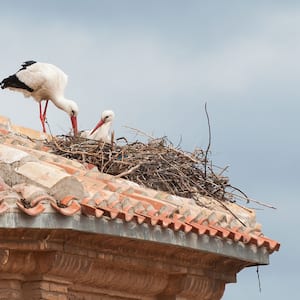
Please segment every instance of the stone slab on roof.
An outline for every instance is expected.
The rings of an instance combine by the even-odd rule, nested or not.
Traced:
[[[227,209],[215,199],[202,197],[203,208],[197,205],[193,199],[187,199],[146,188],[132,182],[101,173],[96,168],[52,154],[42,141],[46,138],[52,138],[42,133],[14,125],[6,117],[0,117],[0,227],[17,228],[65,229],[102,234],[107,234],[186,247],[233,257],[243,260],[247,260],[255,264],[267,264],[269,255],[273,252],[279,250],[280,244],[276,241],[268,238],[263,235],[260,224],[256,222],[256,216],[254,210],[232,203],[226,202]],[[239,220],[232,215],[229,210],[237,216]],[[246,226],[242,225],[240,219]]]

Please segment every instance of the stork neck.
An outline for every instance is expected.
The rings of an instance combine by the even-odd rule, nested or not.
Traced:
[[[108,123],[104,123],[102,126],[102,130],[105,132],[107,132],[107,134],[108,134],[111,127],[111,122],[106,122]]]
[[[72,102],[74,102],[70,100],[65,98],[64,96],[59,96],[52,100],[52,101],[55,105],[57,107],[63,110],[68,114],[70,114],[70,107],[72,106]]]
[[[67,112],[67,108],[69,104],[70,100],[69,100],[62,96],[58,96],[57,98],[56,96],[54,101],[53,99],[53,103],[59,108]]]

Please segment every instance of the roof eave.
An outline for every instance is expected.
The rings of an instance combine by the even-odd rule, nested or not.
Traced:
[[[132,221],[127,222],[121,219],[108,219],[104,217],[100,218],[89,217],[77,214],[71,217],[66,217],[58,214],[50,213],[44,213],[39,215],[34,218],[17,212],[7,212],[0,217],[0,227],[14,229],[24,228],[31,229],[40,229],[71,230],[89,233],[111,235],[117,237],[136,239],[148,242],[154,242],[164,244],[171,246],[178,246],[232,258],[247,262],[251,265],[262,265],[269,264],[269,253],[264,246],[259,247],[253,244],[246,244],[241,241],[234,241],[229,239],[211,236],[204,234],[200,235],[193,232],[185,233],[182,231],[175,231],[158,225],[154,226],[150,226],[146,223],[138,224]]]

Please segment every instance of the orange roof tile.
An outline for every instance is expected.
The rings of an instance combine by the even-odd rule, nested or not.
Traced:
[[[280,243],[263,236],[260,228],[260,224],[256,223],[255,212],[233,203],[226,203],[230,210],[243,221],[246,227],[239,222],[214,199],[203,198],[208,208],[198,206],[192,199],[187,199],[142,187],[135,183],[106,174],[102,174],[96,169],[68,159],[51,154],[41,141],[50,137],[36,131],[12,125],[8,119],[0,116],[0,215],[18,210],[32,217],[51,212],[60,214],[66,217],[82,215],[98,218],[117,219],[138,224],[147,224],[151,226],[158,226],[186,234],[193,232],[199,235],[205,235],[235,242],[254,245],[259,248],[264,247],[270,253],[279,250]]]

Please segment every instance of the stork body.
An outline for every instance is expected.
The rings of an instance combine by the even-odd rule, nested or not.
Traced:
[[[79,110],[77,105],[75,102],[64,97],[64,91],[67,84],[67,75],[60,69],[54,65],[46,63],[31,61],[27,61],[23,63],[21,68],[14,74],[2,80],[1,87],[3,89],[7,88],[11,90],[22,92],[25,97],[32,97],[39,103],[40,117],[44,133],[46,131],[45,124],[48,101],[50,100],[55,106],[64,111],[70,116],[73,130],[75,135],[77,134],[77,115]],[[45,100],[46,102],[44,109],[42,109],[42,101]]]
[[[85,131],[81,133],[81,137],[86,137],[84,138],[102,141],[108,143],[112,142],[111,141],[111,128],[115,115],[113,111],[109,110],[106,110],[102,112],[100,121],[97,124],[93,130],[89,131]]]

